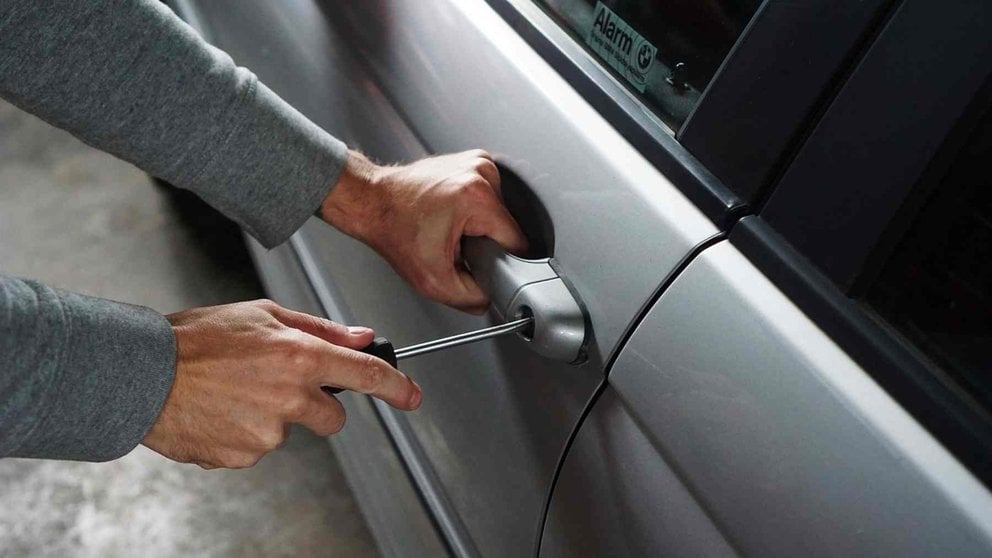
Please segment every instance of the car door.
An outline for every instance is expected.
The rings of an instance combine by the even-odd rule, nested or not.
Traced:
[[[403,154],[384,152],[392,142],[389,130],[363,130],[358,143],[381,159],[411,159],[428,154],[483,146],[497,156],[503,168],[507,196],[520,195],[540,204],[548,226],[523,222],[553,258],[554,266],[586,311],[588,325],[585,361],[580,364],[545,359],[516,337],[467,347],[403,363],[429,396],[419,412],[403,415],[377,404],[424,497],[454,553],[500,556],[533,553],[542,521],[547,492],[565,442],[587,402],[604,378],[605,364],[638,310],[688,253],[717,232],[716,227],[594,111],[483,2],[374,2],[338,5],[341,22],[382,92],[421,142],[418,150]],[[370,251],[318,225],[308,227],[301,236],[321,278],[333,286],[352,320],[373,325],[402,345],[488,325],[495,319],[470,317],[420,299]],[[624,263],[636,261],[636,272]]]
[[[483,146],[496,154],[502,164],[507,200],[586,314],[585,357],[579,365],[538,357],[520,339],[506,339],[403,363],[429,394],[421,411],[404,416],[365,398],[345,394],[351,418],[347,430],[333,439],[363,509],[384,552],[396,555],[434,555],[442,546],[457,554],[520,555],[536,548],[549,491],[570,435],[634,324],[692,255],[714,242],[761,193],[809,119],[822,107],[823,95],[880,16],[884,2],[712,3],[699,8],[618,2],[497,0],[322,2],[290,0],[281,3],[175,0],[172,5],[200,30],[317,123],[383,161],[409,160],[431,153]],[[421,301],[369,250],[314,221],[286,245],[268,253],[251,244],[266,287],[281,302],[338,319],[373,325],[402,345],[491,323]],[[606,49],[605,39],[622,41],[639,39],[635,54],[656,53],[646,70]],[[785,39],[792,48],[776,50],[774,41]]]
[[[540,555],[969,556],[992,555],[992,386],[988,373],[992,355],[992,269],[989,265],[992,205],[986,165],[992,149],[992,20],[987,2],[934,3],[908,0],[895,4],[801,144],[763,203],[733,226],[728,238],[702,251],[670,285],[640,323],[609,373],[608,383],[578,433],[555,485]]]
[[[210,38],[315,121],[376,158],[387,161],[411,160],[431,153],[483,147],[495,153],[505,171],[506,187],[542,206],[547,219],[541,241],[587,318],[585,354],[581,363],[559,362],[540,356],[517,337],[457,349],[402,363],[428,394],[421,410],[403,415],[376,403],[375,409],[448,548],[457,554],[520,555],[534,552],[549,486],[565,443],[590,397],[603,380],[606,364],[638,312],[685,257],[718,232],[712,221],[637,151],[483,1],[432,2],[205,2],[191,7],[198,22]],[[371,325],[401,346],[491,324],[495,317],[471,317],[421,299],[370,250],[315,221],[293,238],[292,246],[317,297],[333,318]],[[361,440],[350,440],[339,452],[360,451]],[[361,467],[375,469],[378,462],[366,462]]]

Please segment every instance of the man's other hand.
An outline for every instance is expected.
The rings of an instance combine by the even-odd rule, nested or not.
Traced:
[[[172,460],[198,464],[207,469],[249,467],[286,441],[290,424],[298,423],[322,437],[337,433],[345,424],[345,411],[339,400],[321,390],[321,386],[332,386],[372,395],[403,411],[417,409],[423,396],[418,385],[382,360],[357,351],[371,343],[375,333],[367,328],[351,328],[309,315],[285,309],[270,301],[258,301],[195,309],[168,316],[178,341],[178,358],[175,382],[158,420],[142,443]]]
[[[377,166],[357,152],[352,152],[343,176],[323,203],[321,209],[323,218],[333,226],[371,246],[423,296],[471,313],[484,313],[489,299],[463,265],[460,252],[462,236],[488,236],[512,252],[522,252],[528,247],[526,238],[501,201],[499,172],[491,156],[482,149],[424,159],[405,166]]]

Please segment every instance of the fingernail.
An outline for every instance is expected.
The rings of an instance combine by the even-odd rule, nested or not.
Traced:
[[[356,335],[360,335],[374,331],[369,328],[358,326],[349,326],[348,329],[349,334]]]
[[[417,409],[420,405],[422,401],[423,395],[419,385],[411,379],[411,383],[417,388],[411,397],[409,404],[411,409]]]

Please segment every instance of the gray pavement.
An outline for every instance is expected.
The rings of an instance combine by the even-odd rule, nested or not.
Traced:
[[[208,471],[171,462],[140,446],[121,460],[100,464],[11,459],[0,460],[0,556],[164,557],[179,556],[375,556],[375,548],[328,443],[304,430],[295,430],[288,444],[249,471]],[[261,297],[262,292],[236,230],[190,197],[155,185],[136,168],[95,150],[0,101],[0,274],[35,278],[55,286],[97,296],[149,306],[163,312]]]

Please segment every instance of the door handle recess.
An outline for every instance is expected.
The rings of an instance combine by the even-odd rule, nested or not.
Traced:
[[[585,360],[586,319],[582,307],[557,272],[551,267],[550,258],[530,260],[517,257],[505,251],[493,240],[483,237],[468,237],[463,239],[462,254],[474,278],[490,296],[493,309],[503,321],[533,316],[534,323],[532,328],[519,334],[535,352],[554,360],[577,364]]]

